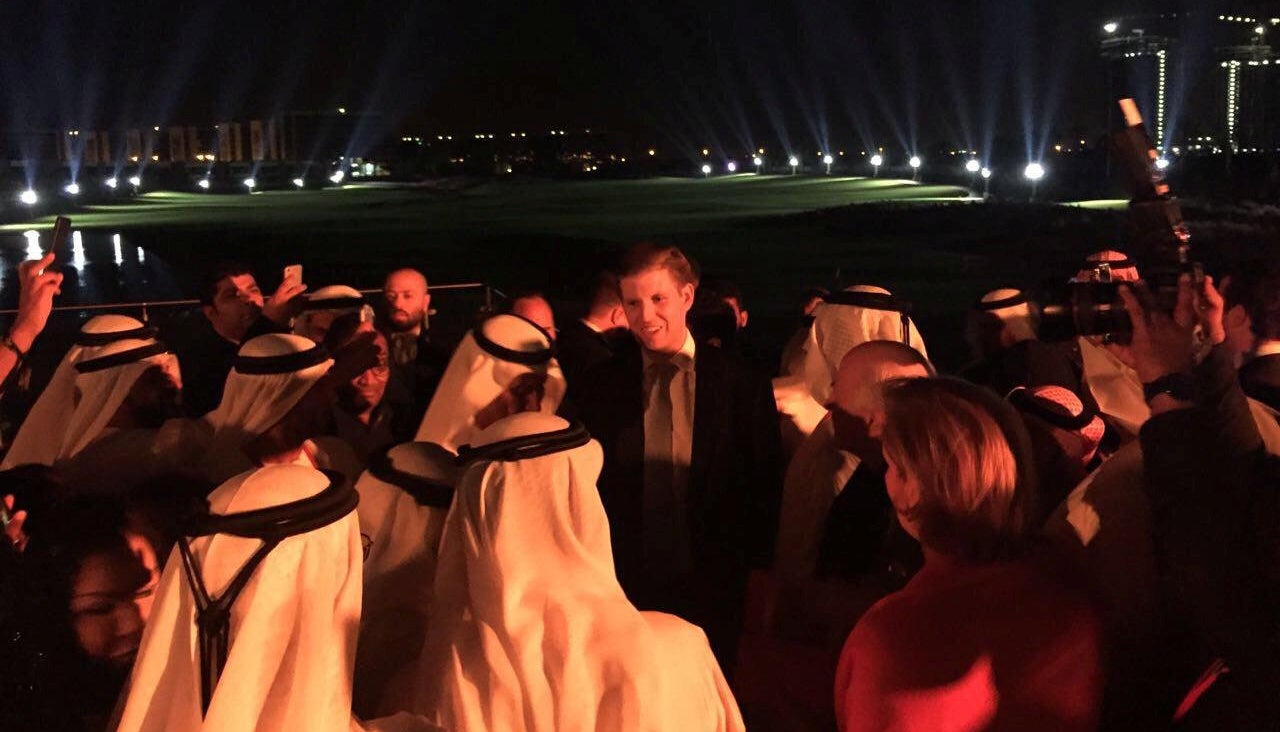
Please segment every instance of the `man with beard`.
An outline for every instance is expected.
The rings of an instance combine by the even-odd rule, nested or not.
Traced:
[[[387,337],[392,374],[391,378],[412,394],[416,418],[420,418],[434,394],[449,358],[448,353],[431,341],[426,322],[431,299],[426,278],[421,272],[410,268],[402,268],[391,272],[384,281],[383,291],[386,308],[380,328]]]
[[[204,415],[219,404],[226,379],[240,344],[260,334],[288,331],[290,322],[304,302],[299,296],[307,289],[304,284],[284,281],[269,301],[265,301],[261,289],[247,266],[240,263],[230,262],[215,266],[205,279],[199,293],[203,318],[182,333],[174,333],[178,353],[183,366],[184,404],[187,414],[194,417]]]

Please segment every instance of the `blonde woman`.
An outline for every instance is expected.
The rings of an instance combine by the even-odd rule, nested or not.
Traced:
[[[882,436],[888,493],[903,527],[921,543],[926,564],[904,589],[880,601],[861,619],[847,641],[840,660],[835,691],[836,711],[841,730],[958,730],[999,729],[1084,730],[1096,727],[1102,682],[1098,621],[1082,594],[1060,576],[1031,544],[1034,480],[1027,439],[1011,409],[983,389],[957,380],[932,378],[892,381],[883,389],[884,417]]]

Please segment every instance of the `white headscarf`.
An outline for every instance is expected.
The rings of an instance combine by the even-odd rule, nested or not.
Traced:
[[[413,680],[411,676],[424,642],[433,589],[439,544],[457,477],[453,454],[433,444],[412,442],[393,447],[383,460],[376,458],[354,485],[360,496],[358,514],[362,539],[368,548],[364,566],[364,600],[355,681],[355,710],[363,716],[377,716],[411,708]]]
[[[1037,337],[1035,319],[1029,302],[1022,291],[1014,288],[1000,288],[987,293],[980,299],[978,311],[998,319],[1017,342],[1033,340]],[[1007,301],[1013,303],[1000,307],[992,307],[992,304]]]
[[[827,302],[823,302],[816,310],[806,349],[805,378],[814,401],[824,405],[830,394],[831,384],[845,354],[854,347],[868,341],[879,340],[903,341],[903,324],[900,312]],[[909,320],[907,344],[927,358],[926,348],[913,320]],[[844,292],[890,295],[888,290],[876,286],[858,285],[846,288]]]
[[[289,334],[267,334],[249,340],[240,347],[235,363],[228,376],[220,405],[203,418],[212,432],[212,441],[206,458],[205,473],[211,481],[222,481],[251,467],[251,463],[241,450],[245,443],[259,436],[278,423],[329,370],[333,363],[324,350],[308,339]],[[251,373],[263,370],[270,373]]]
[[[0,469],[8,469],[17,465],[30,464],[52,465],[57,458],[61,443],[58,437],[65,432],[68,419],[75,407],[76,363],[83,358],[92,358],[102,347],[115,340],[126,338],[145,338],[153,335],[143,323],[131,317],[120,315],[108,314],[92,317],[81,326],[78,337],[57,367],[50,381],[30,409],[0,465]]]
[[[330,285],[302,295],[305,303],[303,310],[294,320],[293,331],[294,335],[310,336],[310,321],[313,315],[320,312],[332,313],[335,317],[351,313],[364,313],[362,320],[372,320],[373,312],[365,300],[364,295],[354,288],[344,285]]]
[[[172,553],[161,578],[152,614],[145,630],[118,732],[215,730],[219,732],[347,732],[351,727],[351,678],[360,613],[362,552],[356,517],[351,514],[314,531],[285,538],[266,555],[232,606],[226,662],[202,721],[201,711],[199,635],[194,620],[196,607],[177,548]],[[285,504],[314,496],[329,484],[326,475],[305,467],[275,465],[244,473],[227,481],[210,495],[210,510],[216,514],[236,513]],[[217,598],[262,542],[224,533],[191,540],[191,550],[209,594]]]
[[[565,380],[557,362],[552,355],[552,344],[546,333],[525,319],[511,315],[498,315],[490,318],[465,336],[454,353],[424,416],[415,440],[434,443],[456,453],[459,446],[469,443],[479,430],[475,422],[476,414],[491,403],[520,375],[528,373],[545,373],[547,378],[541,412],[551,414],[557,410],[565,392]]]
[[[609,527],[595,483],[604,460],[599,444],[593,441],[579,447],[517,461],[482,461],[469,466],[461,479],[442,542],[433,615],[419,681],[424,687],[419,698],[429,720],[451,730],[511,732],[677,730],[688,732],[743,729],[741,716],[701,630],[669,614],[637,612],[616,581],[611,553]],[[500,420],[478,435],[476,446],[564,429],[569,425],[559,417],[523,412]]]
[[[112,420],[139,378],[150,369],[158,366],[170,372],[178,384],[180,380],[177,358],[167,350],[163,343],[152,339],[126,339],[113,342],[96,350],[92,358],[82,357],[74,367],[78,373],[75,380],[76,406],[68,418],[63,434],[48,435],[49,439],[60,441],[57,459],[62,460],[73,457],[95,440]],[[116,361],[118,365],[106,365]]]

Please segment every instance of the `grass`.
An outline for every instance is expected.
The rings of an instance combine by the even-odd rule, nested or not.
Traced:
[[[677,244],[698,259],[706,272],[734,280],[744,291],[755,337],[766,353],[794,327],[794,303],[802,287],[879,283],[914,301],[934,356],[955,366],[964,359],[959,318],[969,303],[991,287],[1035,283],[1047,273],[1072,270],[1081,253],[1118,235],[1117,214],[1086,201],[1077,206],[983,203],[963,188],[894,179],[740,174],[706,179],[671,178],[556,182],[507,179],[464,185],[401,186],[351,185],[338,189],[218,195],[156,192],[118,202],[90,205],[69,215],[87,239],[121,233],[128,246],[143,246],[186,291],[212,261],[231,257],[249,262],[269,289],[283,263],[302,262],[312,286],[341,282],[363,287],[376,286],[389,268],[406,264],[422,268],[435,282],[485,281],[504,289],[538,287],[568,306],[610,254],[631,241],[649,239]],[[127,284],[131,274],[126,266],[97,279],[107,285],[98,297],[145,298]],[[16,232],[52,226],[51,218],[0,227],[0,239],[24,245]]]

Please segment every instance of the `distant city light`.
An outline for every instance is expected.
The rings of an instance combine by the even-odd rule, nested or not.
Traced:
[[[293,185],[298,188],[303,188],[305,185],[305,181],[302,177],[292,179]]]
[[[1104,24],[1103,29],[1107,34],[1115,33],[1118,29],[1119,26],[1117,22],[1112,21]]]
[[[340,184],[344,180],[345,176],[345,171],[339,170],[332,174],[329,178],[330,181],[335,184]]]
[[[1170,162],[1167,158],[1163,157],[1158,157],[1155,162],[1155,167],[1160,170],[1164,170],[1168,168],[1170,164]]]
[[[112,189],[116,189],[118,185],[118,179],[115,177],[109,177],[103,182],[107,187]]]
[[[656,150],[652,148],[651,147],[648,151],[648,155],[652,157],[652,156],[656,156]]]
[[[80,195],[79,194],[81,190],[80,187],[77,183],[73,182],[64,187],[64,191],[68,194],[72,196]]]
[[[726,166],[728,173],[735,173],[737,170],[737,163],[734,161],[729,161]]]
[[[207,190],[210,188],[211,184],[210,180],[207,178],[203,178],[197,182],[198,187],[203,190]]]
[[[1038,181],[1044,177],[1045,173],[1045,169],[1040,163],[1032,162],[1027,165],[1024,170],[1024,176],[1029,180],[1034,181]]]
[[[977,159],[971,159],[966,162],[965,167],[966,171],[970,173],[976,173],[980,171],[981,165]]]
[[[708,164],[703,164],[701,167],[701,171],[705,176],[709,176],[712,171],[712,167]]]
[[[909,165],[914,169],[918,169],[922,164],[921,157],[913,155],[909,160]]]
[[[1255,34],[1260,35],[1264,35],[1266,31],[1265,27],[1261,25],[1257,25],[1254,29]]]
[[[980,170],[980,174],[983,179],[986,180],[990,179],[992,175],[992,169],[984,167]]]
[[[135,188],[141,187],[142,181],[141,176],[133,176],[128,179],[128,183]]]
[[[244,179],[243,184],[244,186],[251,190],[256,187],[256,180],[252,177]]]
[[[31,189],[27,189],[20,194],[19,197],[20,202],[29,206],[35,205],[39,199],[35,191]]]
[[[875,167],[880,167],[883,163],[883,156],[879,154],[875,154],[870,157],[870,163]]]
[[[707,148],[703,148],[702,151],[702,155],[705,157],[710,155],[710,150]]]
[[[346,113],[346,108],[344,107],[338,107],[337,110],[338,114],[343,115],[347,114]]]

